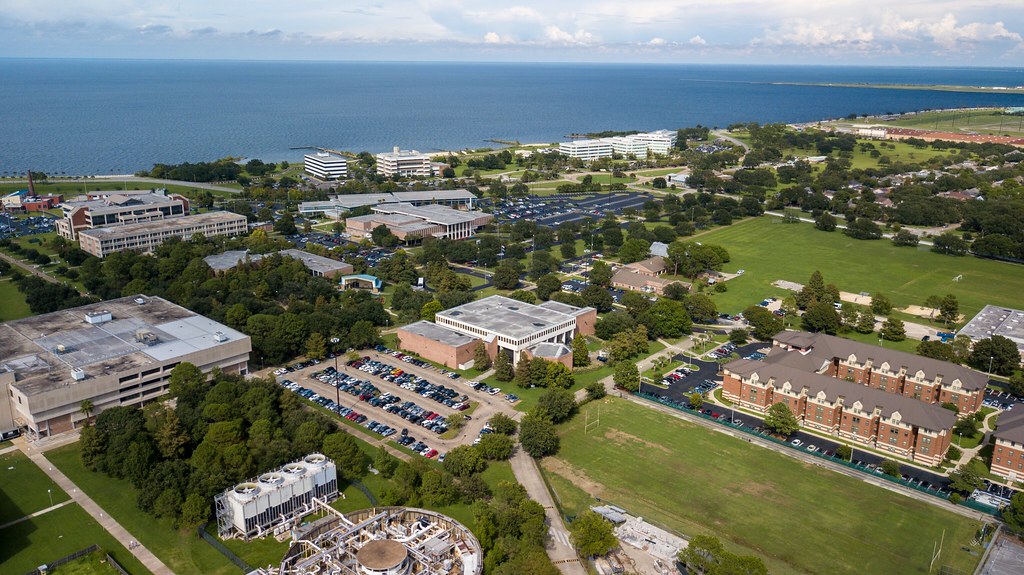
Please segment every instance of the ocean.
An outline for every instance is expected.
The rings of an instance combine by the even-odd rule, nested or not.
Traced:
[[[58,175],[129,173],[160,163],[197,162],[232,156],[276,161],[301,159],[303,152],[294,147],[317,146],[340,150],[380,152],[396,146],[425,152],[491,146],[490,139],[531,143],[559,141],[569,134],[606,130],[648,130],[702,125],[723,127],[736,122],[803,122],[855,114],[971,106],[1024,106],[1024,95],[850,88],[774,84],[780,82],[1024,86],[1024,69],[680,65],[195,61],[0,59],[0,176],[10,176],[30,169]]]

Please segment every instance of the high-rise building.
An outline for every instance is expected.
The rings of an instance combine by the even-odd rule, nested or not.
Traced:
[[[401,177],[430,176],[432,173],[430,157],[415,150],[402,150],[396,145],[391,152],[381,153],[376,156],[378,173],[388,177]]]
[[[308,154],[304,156],[304,168],[306,172],[315,177],[322,180],[334,180],[346,178],[348,166],[346,158],[328,153],[319,152],[312,154]]]

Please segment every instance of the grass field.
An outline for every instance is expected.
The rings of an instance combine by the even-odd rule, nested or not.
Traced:
[[[16,451],[0,456],[0,525],[51,506],[51,494],[53,505],[70,499],[68,495],[58,486],[26,456],[19,451]]]
[[[767,296],[783,296],[793,293],[771,286],[772,282],[780,279],[805,283],[815,270],[821,270],[826,283],[834,283],[841,291],[879,293],[887,295],[897,307],[923,303],[929,295],[955,294],[960,302],[960,312],[969,319],[986,304],[1020,307],[1020,295],[1024,290],[1024,268],[1018,265],[970,257],[953,257],[933,253],[924,248],[895,247],[889,240],[864,241],[851,239],[839,232],[826,233],[817,230],[810,224],[780,224],[777,219],[762,217],[715,229],[695,237],[697,241],[720,244],[729,251],[732,260],[724,268],[729,272],[745,269],[745,274],[727,282],[728,292],[713,295],[720,310],[735,313]],[[958,275],[963,276],[959,282],[951,281]]]
[[[969,132],[987,134],[1017,136],[1024,135],[1024,116],[1010,116],[998,114],[995,110],[984,109],[982,110],[954,110],[923,112],[916,114],[902,116],[890,121],[886,121],[885,125],[952,132]]]
[[[117,575],[118,571],[107,560],[103,551],[99,550],[74,560],[49,571],[50,575]]]
[[[858,140],[858,143],[872,143],[880,153],[879,158],[872,158],[869,152],[862,152],[859,147],[855,147],[851,157],[851,169],[866,169],[879,167],[879,159],[883,156],[889,157],[892,162],[909,163],[922,163],[933,157],[950,155],[950,150],[936,150],[929,147],[923,148],[918,148],[902,142],[886,142],[887,146],[893,146],[884,148],[880,147],[881,142],[869,140]],[[797,157],[817,156],[821,154],[815,149],[786,148],[782,151],[784,156],[791,154]],[[815,173],[819,173],[823,168],[825,164],[815,164]],[[839,157],[839,152],[832,152],[831,157]],[[955,148],[953,152],[959,152]]]
[[[121,543],[117,541],[77,504],[71,504],[19,524],[0,530],[0,572],[18,575],[25,573],[41,565],[61,558],[95,544],[106,551],[132,575],[143,575],[149,572]],[[61,569],[53,573],[91,574],[108,572],[93,570],[75,570],[70,564],[68,570]],[[238,573],[236,569],[225,573]]]
[[[615,397],[600,402],[600,426],[584,435],[584,418],[578,416],[560,427],[561,448],[558,456],[542,462],[565,512],[576,515],[599,498],[685,535],[714,534],[732,551],[761,556],[772,573],[844,573],[901,574],[926,572],[933,544],[946,532],[940,563],[970,573],[978,559],[959,548],[968,545],[980,524],[930,505],[821,468],[815,467]]]
[[[26,302],[24,295],[18,290],[16,285],[9,279],[0,279],[0,321],[8,321],[29,316],[31,312]]]

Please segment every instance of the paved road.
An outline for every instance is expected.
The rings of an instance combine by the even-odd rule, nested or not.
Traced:
[[[6,254],[0,253],[0,258],[7,261],[13,265],[21,268],[31,274],[39,277],[51,283],[63,283],[46,273],[36,268],[31,265],[21,261]]]
[[[48,461],[43,454],[20,440],[17,445],[30,459],[106,530],[127,549],[130,541],[139,541],[136,537],[130,533],[81,490],[65,475]],[[155,575],[175,575],[172,571],[159,559],[142,544],[129,551],[151,572]]]
[[[544,507],[548,525],[550,538],[546,547],[549,557],[563,575],[586,575],[587,571],[580,562],[569,540],[569,535],[561,516],[541,475],[536,461],[521,449],[517,450],[511,461],[511,466],[517,481],[525,487],[530,498],[538,502]]]

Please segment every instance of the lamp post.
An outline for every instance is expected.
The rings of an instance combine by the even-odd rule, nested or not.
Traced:
[[[989,361],[990,359],[989,364],[988,375],[991,380],[992,373],[992,369],[994,356],[990,356]]]
[[[52,489],[47,488],[51,508],[53,506],[52,495]]]

